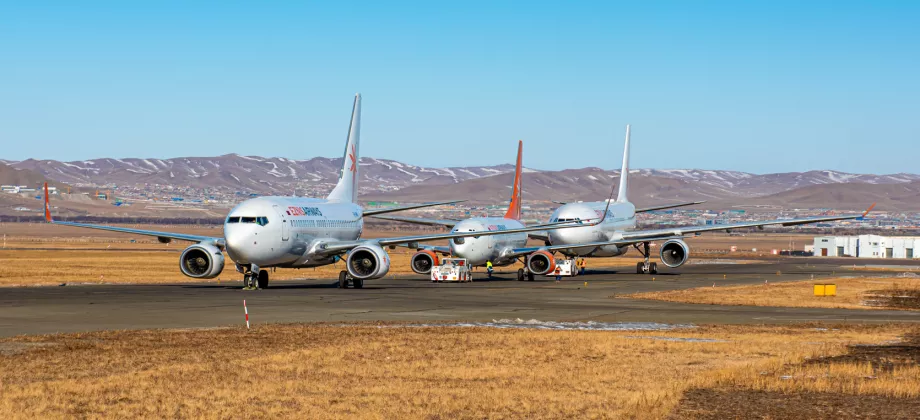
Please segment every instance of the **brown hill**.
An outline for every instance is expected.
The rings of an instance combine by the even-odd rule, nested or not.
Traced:
[[[596,201],[609,197],[613,188],[619,184],[619,176],[598,168],[585,168],[572,170],[531,172],[523,174],[522,185],[525,204],[529,203],[556,201]],[[475,204],[499,204],[510,200],[510,187],[514,174],[508,173],[495,176],[473,179],[455,184],[443,185],[419,185],[407,187],[397,191],[362,195],[362,199],[370,200],[417,201],[434,201],[456,199],[465,199]],[[729,193],[719,187],[695,184],[685,180],[646,175],[635,173],[630,176],[630,199],[640,207],[682,201],[710,200],[723,197]]]
[[[920,182],[915,182],[900,184],[882,184],[848,183],[813,185],[765,196],[746,199],[743,204],[750,205],[781,205],[785,207],[814,208],[830,208],[852,210],[863,210],[873,203],[877,203],[876,210],[891,211],[920,211]]]

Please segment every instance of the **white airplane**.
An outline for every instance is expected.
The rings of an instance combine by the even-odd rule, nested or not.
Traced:
[[[378,210],[365,210],[356,202],[358,189],[361,97],[359,93],[355,98],[346,144],[342,171],[337,184],[326,199],[270,196],[246,200],[232,209],[225,220],[223,237],[214,237],[59,221],[53,220],[45,183],[45,219],[51,224],[97,229],[157,237],[162,243],[179,240],[195,243],[184,250],[180,257],[180,270],[185,276],[201,279],[217,278],[224,266],[223,249],[235,263],[237,271],[244,275],[244,284],[248,287],[266,288],[268,284],[268,267],[301,268],[329,265],[344,259],[346,269],[339,273],[339,288],[346,288],[351,284],[356,288],[362,288],[364,280],[380,278],[387,274],[391,260],[383,247],[401,245],[418,247],[417,242],[512,233],[525,233],[547,229],[543,226],[504,231],[482,232],[455,232],[439,234],[370,239],[360,239],[363,228],[363,217],[404,210],[453,203],[457,201],[424,204]],[[568,228],[589,224],[566,223],[552,226],[549,229]]]
[[[681,266],[690,258],[690,248],[682,238],[688,235],[711,231],[779,225],[785,226],[860,218],[868,214],[872,207],[861,215],[828,216],[748,222],[723,225],[690,226],[650,230],[636,230],[636,213],[693,205],[703,202],[681,203],[638,209],[627,199],[628,186],[630,129],[627,125],[625,147],[617,199],[594,202],[567,203],[557,209],[545,226],[570,223],[585,223],[574,228],[548,230],[544,233],[530,233],[529,237],[545,241],[545,246],[526,247],[523,235],[503,235],[491,237],[454,239],[449,250],[453,255],[470,259],[471,263],[481,265],[491,258],[494,264],[509,264],[523,258],[524,268],[518,270],[517,280],[533,280],[534,276],[554,272],[556,263],[553,253],[558,252],[568,257],[612,257],[625,254],[631,246],[637,249],[645,259],[637,264],[637,273],[657,274],[657,263],[650,262],[650,243],[664,240],[660,250],[660,259],[666,266],[674,268]],[[413,223],[453,226],[453,231],[487,231],[496,223],[511,223],[507,214],[505,219],[471,219],[459,222],[384,216],[379,217]],[[437,261],[435,252],[444,252],[443,247],[421,246],[422,250],[412,257],[412,267],[415,272],[424,273]],[[515,198],[520,202],[520,175],[515,178],[515,192],[509,212],[514,208]]]
[[[528,237],[526,233],[507,233],[499,235],[468,238],[455,238],[446,246],[419,245],[420,251],[413,255],[410,261],[410,265],[413,271],[419,274],[429,274],[433,266],[439,264],[439,254],[468,259],[468,264],[475,266],[484,266],[490,260],[494,266],[504,266],[511,265],[519,259],[512,251],[525,247]],[[522,163],[522,142],[519,141],[511,198],[507,211],[503,217],[477,217],[461,220],[430,219],[395,216],[372,216],[375,218],[427,225],[438,225],[450,228],[452,232],[501,231],[526,228],[521,220],[522,212],[522,189],[521,185]],[[550,225],[531,226],[533,227],[546,227]]]
[[[630,128],[627,124],[625,143],[618,194],[615,203],[603,202],[571,203],[559,207],[550,218],[551,223],[592,220],[598,217],[600,213],[606,211],[605,220],[595,226],[580,227],[563,231],[552,230],[543,235],[535,234],[531,237],[545,240],[548,245],[544,249],[558,251],[569,257],[610,257],[624,255],[632,245],[644,258],[644,262],[637,263],[637,273],[657,274],[657,263],[650,263],[650,243],[658,241],[664,241],[660,248],[660,259],[667,267],[676,268],[687,262],[690,256],[690,248],[682,238],[688,235],[704,232],[756,227],[760,229],[768,225],[790,226],[813,223],[863,218],[876,204],[860,215],[827,216],[747,222],[719,225],[688,226],[649,230],[636,230],[636,213],[695,204],[699,202],[670,205],[637,210],[627,197],[630,147]],[[543,271],[544,263],[528,261],[528,269]]]

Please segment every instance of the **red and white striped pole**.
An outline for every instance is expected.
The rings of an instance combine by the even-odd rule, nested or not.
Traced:
[[[249,320],[248,311],[245,300],[243,300],[243,302],[245,318],[247,329],[250,329],[250,325]]]

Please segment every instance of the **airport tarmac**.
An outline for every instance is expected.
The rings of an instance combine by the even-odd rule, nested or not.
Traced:
[[[83,285],[60,287],[0,288],[0,336],[116,329],[176,328],[203,328],[242,324],[244,319],[242,302],[246,299],[252,323],[364,321],[488,321],[501,319],[556,321],[652,322],[688,324],[737,323],[866,322],[920,322],[920,313],[904,311],[699,305],[615,298],[616,295],[716,285],[745,284],[816,279],[845,275],[868,275],[864,272],[842,272],[842,265],[853,260],[784,259],[777,262],[759,262],[744,264],[694,264],[663,272],[653,276],[636,274],[627,268],[589,270],[588,275],[566,279],[558,284],[550,277],[540,277],[534,282],[517,282],[512,272],[498,272],[495,279],[459,284],[433,284],[422,276],[391,277],[367,282],[364,289],[337,289],[333,279],[276,282],[267,290],[241,291],[241,281],[221,284],[203,283],[144,285]]]

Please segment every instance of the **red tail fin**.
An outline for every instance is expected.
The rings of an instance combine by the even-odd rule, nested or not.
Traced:
[[[516,163],[515,174],[512,189],[512,197],[507,211],[504,217],[508,219],[520,220],[522,215],[522,191],[521,184],[522,162],[522,141],[519,140],[519,144]]]
[[[52,220],[50,208],[48,184],[45,181],[44,186],[44,212],[45,220],[50,223]]]

